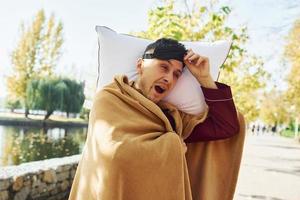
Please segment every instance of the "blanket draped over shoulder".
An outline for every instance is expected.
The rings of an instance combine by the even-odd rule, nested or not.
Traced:
[[[195,126],[206,118],[207,111],[198,116],[193,116],[182,113],[173,106],[167,103],[160,103],[159,106],[146,98],[130,85],[126,76],[117,76],[113,83],[107,86],[96,94],[91,112],[86,143],[74,179],[70,194],[69,200],[193,200],[228,200],[233,198],[242,154],[244,137],[244,128],[242,124],[239,134],[229,139],[220,141],[191,143],[186,145],[183,140],[189,136]],[[173,130],[171,124],[160,108],[168,109],[174,118],[177,130]]]

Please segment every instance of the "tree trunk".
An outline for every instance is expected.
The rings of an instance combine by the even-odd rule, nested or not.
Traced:
[[[25,117],[28,118],[29,113],[29,109],[27,108],[25,108]]]
[[[46,120],[50,117],[53,112],[54,111],[47,111],[47,113],[44,118],[44,120]]]

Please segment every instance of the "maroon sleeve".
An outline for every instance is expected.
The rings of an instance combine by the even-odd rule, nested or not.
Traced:
[[[216,82],[218,89],[212,89],[201,87],[207,104],[209,108],[208,114],[206,120],[203,122],[198,124],[193,130],[189,137],[185,139],[185,143],[190,143],[202,141],[206,141],[223,139],[231,137],[239,132],[239,124],[237,116],[237,112],[233,101],[230,87],[224,84]]]

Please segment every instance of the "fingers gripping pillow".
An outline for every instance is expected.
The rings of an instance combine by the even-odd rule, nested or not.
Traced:
[[[137,76],[136,71],[136,60],[141,57],[147,45],[155,41],[140,38],[124,34],[120,34],[104,26],[96,26],[96,30],[98,34],[98,42],[99,46],[98,57],[98,71],[97,90],[101,89],[104,86],[112,82],[114,76],[118,74],[126,74],[130,80],[134,80]],[[196,115],[204,111],[206,103],[199,83],[198,82],[189,71],[187,67],[185,67],[182,75],[178,80],[176,85],[170,93],[164,100],[169,102],[176,106],[181,111],[191,114]],[[187,49],[191,48],[195,52],[209,58],[210,70],[212,76],[214,80],[217,80],[219,68],[225,61],[230,50],[231,42],[222,40],[211,43],[205,42],[191,42],[179,41],[185,45]]]

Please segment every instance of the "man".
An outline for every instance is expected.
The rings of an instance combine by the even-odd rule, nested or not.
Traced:
[[[233,144],[218,144],[218,148],[208,147],[213,150],[225,152],[222,158],[214,158],[223,162],[224,157],[230,162],[222,165],[223,169],[234,169],[228,178],[229,185],[224,187],[224,179],[209,177],[214,182],[209,182],[205,175],[204,171],[197,171],[197,167],[204,167],[209,165],[205,163],[219,163],[207,161],[212,155],[196,157],[192,156],[202,152],[198,145],[199,141],[217,140],[232,137],[240,131],[239,122],[229,87],[223,84],[215,83],[211,77],[209,70],[209,62],[207,58],[194,53],[191,49],[187,51],[183,45],[174,40],[163,38],[151,44],[147,47],[142,58],[137,61],[138,79],[129,83],[127,76],[119,76],[115,78],[114,82],[106,87],[96,95],[90,117],[88,136],[81,160],[76,172],[69,199],[130,200],[169,200],[216,199],[220,198],[210,192],[202,191],[206,182],[215,189],[216,193],[223,193],[225,200],[232,198],[235,186],[240,160],[242,142],[236,140]],[[161,100],[172,90],[181,74],[184,66],[188,68],[202,87],[209,108],[198,116],[194,116],[181,112],[174,106]],[[233,157],[232,152],[237,153],[238,157],[231,161],[227,158]],[[214,177],[223,177],[215,173]],[[198,183],[203,184],[199,189]],[[201,160],[203,166],[198,165]],[[204,176],[199,180],[199,175]],[[211,171],[218,171],[212,168]],[[185,143],[189,143],[187,148]]]
[[[183,45],[173,40],[163,38],[149,45],[145,50],[143,57],[138,60],[137,67],[139,78],[136,83],[136,88],[146,97],[155,103],[157,103],[165,97],[172,90],[181,74],[185,65],[198,81],[201,86],[205,96],[207,104],[210,108],[205,121],[197,126],[196,127],[190,137],[186,139],[186,142],[192,142],[214,140],[227,138],[232,136],[238,132],[239,126],[236,111],[232,97],[230,87],[224,84],[214,82],[211,76],[209,68],[209,60],[205,57],[195,53],[191,50],[187,51]],[[172,123],[172,117],[166,112],[164,112],[167,116]]]

